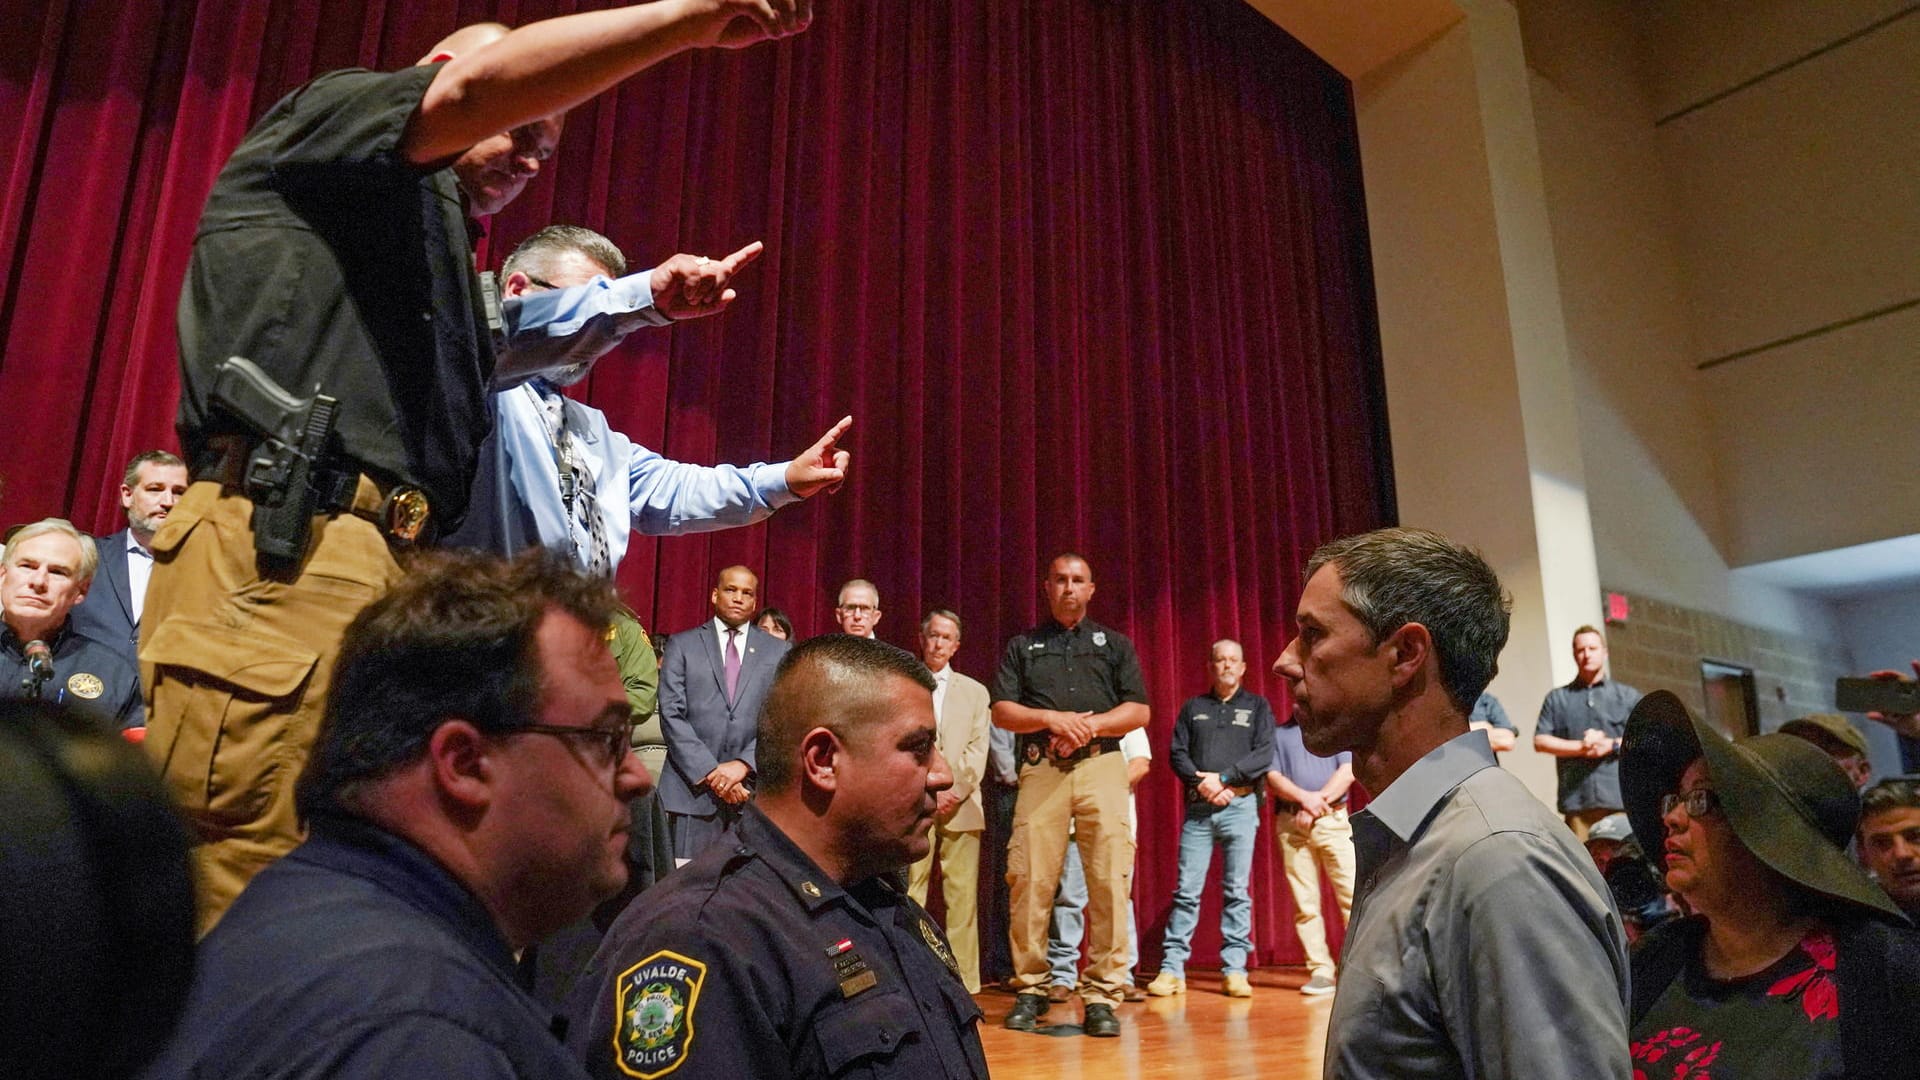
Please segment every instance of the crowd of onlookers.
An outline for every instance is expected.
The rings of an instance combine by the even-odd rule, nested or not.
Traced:
[[[1544,701],[1531,745],[1557,759],[1555,809],[1498,764],[1519,733],[1487,691],[1508,635],[1510,598],[1478,553],[1434,532],[1395,528],[1331,540],[1306,562],[1292,640],[1274,663],[1288,715],[1245,688],[1246,652],[1226,636],[1206,656],[1206,685],[1172,720],[1166,757],[1183,799],[1176,886],[1155,979],[1139,985],[1134,790],[1152,768],[1147,687],[1127,634],[1091,617],[1098,584],[1089,557],[1062,551],[1039,575],[1047,618],[1005,641],[987,682],[952,671],[964,617],[946,606],[922,613],[916,655],[879,641],[880,590],[858,578],[836,594],[838,632],[800,641],[745,565],[717,573],[708,618],[655,644],[610,584],[632,538],[751,525],[846,481],[848,416],[787,462],[702,466],[665,460],[565,391],[626,336],[725,312],[759,242],[717,259],[682,252],[636,274],[606,236],[569,224],[539,229],[489,273],[474,264],[479,227],[552,163],[568,109],[685,50],[747,47],[805,31],[813,0],[659,0],[508,26],[463,26],[402,71],[330,70],[277,100],[238,143],[205,202],[179,302],[181,454],[141,453],[121,477],[127,529],[96,539],[53,517],[17,528],[0,556],[0,919],[0,1075],[30,1077],[986,1077],[978,991],[1000,943],[979,941],[981,902],[1006,911],[1007,1029],[1117,1037],[1124,1001],[1180,994],[1214,850],[1224,851],[1221,990],[1253,995],[1249,870],[1262,816],[1271,817],[1310,967],[1299,990],[1329,999],[1327,1076],[1898,1077],[1915,1073],[1920,812],[1905,778],[1870,787],[1860,732],[1842,717],[1804,717],[1778,732],[1731,741],[1663,690],[1644,695],[1607,677],[1605,636],[1588,626],[1572,635],[1578,675]],[[1336,964],[1319,907],[1324,874],[1349,925]],[[944,927],[923,905],[940,880]],[[1877,718],[1920,737],[1915,716]]]

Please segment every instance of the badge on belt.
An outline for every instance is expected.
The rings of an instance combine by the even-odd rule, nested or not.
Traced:
[[[653,1080],[673,1072],[687,1057],[694,1037],[693,1015],[708,968],[703,962],[663,949],[623,972],[615,981],[615,1062],[624,1074],[644,1080]]]

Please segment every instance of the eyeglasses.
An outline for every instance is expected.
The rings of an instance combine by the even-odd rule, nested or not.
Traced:
[[[1670,793],[1663,796],[1660,805],[1660,812],[1663,817],[1667,816],[1678,806],[1684,806],[1689,818],[1699,818],[1717,810],[1721,804],[1720,798],[1714,790],[1709,788],[1698,788],[1682,793]]]
[[[547,281],[541,279],[528,273],[526,276],[530,284],[544,290],[556,290],[558,287]]]
[[[839,606],[838,609],[851,615],[870,615],[878,610],[875,606],[860,604],[845,604]]]
[[[599,742],[601,746],[600,756],[604,762],[617,770],[631,749],[632,725],[624,725],[616,729],[593,727],[580,727],[540,724],[529,724],[514,728],[506,734],[529,733],[547,735],[564,739],[580,739]]]

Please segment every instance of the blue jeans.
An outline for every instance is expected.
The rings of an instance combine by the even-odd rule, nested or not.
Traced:
[[[1084,911],[1089,899],[1084,870],[1077,843],[1070,842],[1052,909],[1047,954],[1050,971],[1049,983],[1072,987],[1078,984],[1078,971],[1084,927]],[[1127,904],[1128,930],[1128,971],[1132,971],[1138,964],[1138,938],[1133,904]]]
[[[1251,947],[1251,907],[1249,881],[1258,827],[1258,793],[1239,796],[1223,808],[1191,803],[1181,831],[1178,853],[1178,882],[1171,906],[1163,947],[1162,973],[1184,978],[1186,961],[1191,951],[1191,939],[1198,922],[1201,897],[1216,845],[1224,845],[1221,960],[1225,974],[1245,974]]]

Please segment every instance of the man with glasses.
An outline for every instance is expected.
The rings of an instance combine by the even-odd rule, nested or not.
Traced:
[[[514,953],[581,916],[623,885],[627,802],[648,789],[648,775],[629,752],[629,706],[605,636],[618,601],[607,582],[579,574],[546,554],[532,552],[510,563],[479,555],[434,553],[355,619],[347,631],[326,715],[296,793],[308,840],[253,880],[200,948],[195,986],[173,1040],[148,1077],[575,1077],[581,1074],[553,1034],[552,1019],[514,981]]]
[[[877,625],[882,617],[877,587],[868,580],[857,578],[847,582],[840,588],[834,613],[836,621],[842,632],[855,637],[875,638]]]
[[[496,314],[473,258],[479,219],[497,214],[552,165],[567,110],[688,49],[737,48],[801,33],[812,19],[812,0],[709,0],[699,3],[643,3],[584,11],[513,28],[483,23],[458,29],[401,71],[332,70],[287,93],[241,139],[207,196],[181,289],[178,316],[181,394],[176,428],[195,481],[156,533],[139,650],[152,723],[146,744],[195,830],[202,929],[209,928],[248,879],[300,842],[290,782],[320,721],[342,632],[353,616],[405,574],[395,550],[429,542],[460,525],[488,425],[487,394],[539,372],[495,351]],[[266,387],[238,393],[232,357],[248,359],[287,396],[335,398],[282,412]],[[297,458],[282,440],[314,443]]]
[[[537,366],[548,372],[490,396],[491,428],[470,493],[468,518],[445,543],[511,555],[534,544],[565,552],[586,572],[612,576],[625,554],[632,534],[679,535],[749,525],[843,481],[850,455],[836,446],[852,419],[844,417],[803,453],[783,464],[700,466],[668,459],[612,429],[605,413],[559,392],[585,378],[596,361],[637,329],[718,313],[735,298],[727,283],[762,250],[758,241],[718,261],[679,253],[651,270],[629,275],[624,255],[608,238],[584,226],[553,225],[536,232],[518,246],[502,265],[501,288],[515,366]],[[519,331],[524,324],[553,328],[537,337]]]

